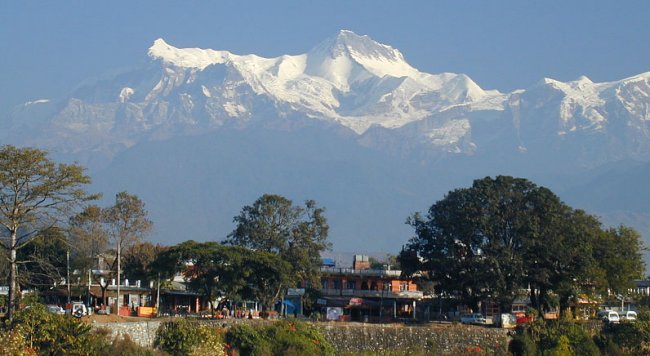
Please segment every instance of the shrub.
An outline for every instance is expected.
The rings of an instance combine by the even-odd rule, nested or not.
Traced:
[[[28,347],[27,343],[25,339],[21,333],[16,330],[6,330],[1,332],[0,333],[0,340],[3,340],[0,343],[0,355],[6,355],[27,356],[38,355],[35,349]]]
[[[535,341],[530,334],[527,329],[519,328],[514,336],[509,346],[509,350],[513,355],[518,356],[531,356],[537,354],[537,345]]]
[[[192,322],[185,319],[181,319],[163,323],[156,332],[156,337],[153,345],[172,355],[193,355],[214,354],[216,353],[223,354],[224,349],[222,333],[218,329]]]
[[[334,355],[334,350],[331,344],[318,329],[307,323],[302,322],[284,321],[279,321],[268,328],[268,338],[273,340],[272,345],[273,354],[278,355]]]
[[[94,336],[89,325],[77,319],[68,316],[52,314],[47,311],[43,305],[35,304],[29,308],[16,313],[14,320],[9,329],[17,332],[23,336],[28,348],[32,348],[37,350],[39,354],[68,355],[93,355],[97,354],[96,350],[88,348],[99,343],[92,340]]]
[[[228,346],[237,351],[243,356],[288,355],[334,355],[334,349],[330,342],[326,339],[320,330],[308,323],[291,321],[279,321],[272,323],[255,327],[248,325],[238,325],[234,326],[227,331],[225,338]]]
[[[577,323],[569,320],[549,321],[537,320],[526,327],[517,329],[517,333],[511,342],[509,348],[514,355],[534,355],[538,353],[557,355],[569,354],[586,355],[599,355],[600,351],[588,329]]]
[[[243,356],[263,356],[272,354],[270,340],[267,339],[265,334],[261,332],[258,329],[246,324],[242,324],[240,325],[236,325],[227,330],[225,335],[226,347],[236,350]]]

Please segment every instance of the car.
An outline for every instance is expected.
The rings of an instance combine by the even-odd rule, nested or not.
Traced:
[[[474,313],[470,314],[465,314],[461,315],[461,323],[466,324],[486,324],[487,322],[486,318],[481,314],[479,313]]]
[[[637,313],[634,311],[628,310],[630,311],[624,311],[619,314],[619,319],[622,321],[635,321],[637,318]]]
[[[598,318],[602,320],[602,321],[606,323],[615,324],[620,322],[619,314],[615,311],[609,310],[602,310],[598,312]]]
[[[81,316],[89,315],[89,311],[85,304],[81,302],[73,302],[71,305],[71,309],[67,309],[67,313],[69,313],[73,316],[79,318],[83,317]]]
[[[60,306],[51,304],[52,305],[46,305],[46,308],[48,312],[61,315],[65,314],[65,310],[61,307]]]

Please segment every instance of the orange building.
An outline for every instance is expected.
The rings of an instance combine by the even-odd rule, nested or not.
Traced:
[[[319,301],[324,312],[329,316],[328,308],[339,308],[339,320],[374,321],[388,321],[396,319],[415,319],[417,302],[423,298],[423,294],[412,280],[401,276],[401,271],[386,269],[371,269],[367,256],[355,255],[352,268],[338,268],[334,266],[321,266],[321,283],[319,290],[324,297]]]

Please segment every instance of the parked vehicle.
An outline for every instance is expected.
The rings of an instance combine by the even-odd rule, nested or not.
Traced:
[[[619,323],[620,319],[619,315],[616,311],[608,310],[603,310],[598,312],[598,318],[602,320],[603,322],[608,323]]]
[[[61,307],[57,305],[53,305],[46,305],[46,307],[47,311],[54,314],[58,314],[62,315],[65,314],[65,310]]]
[[[528,315],[524,313],[520,313],[516,314],[516,324],[524,324],[533,322],[535,318],[534,317],[533,315]]]
[[[86,315],[89,315],[89,311],[85,304],[81,302],[74,302],[71,304],[71,308],[66,312],[68,312],[73,316],[79,318]]]
[[[632,310],[628,311],[625,311],[620,313],[619,315],[619,319],[622,321],[635,321],[637,318],[637,313],[634,311],[630,311]]]
[[[515,328],[517,325],[517,319],[515,315],[507,313],[502,313],[504,314],[498,314],[494,315],[493,320],[493,324],[498,327],[505,328]]]
[[[486,324],[487,322],[486,318],[481,314],[479,313],[475,313],[471,314],[465,314],[461,315],[461,323],[466,324]]]

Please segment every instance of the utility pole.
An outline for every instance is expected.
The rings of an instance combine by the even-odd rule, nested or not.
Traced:
[[[156,311],[156,316],[159,316],[160,314],[159,308],[160,302],[160,272],[158,272],[157,275],[157,286],[156,305],[155,303]]]
[[[66,274],[67,298],[67,304],[71,304],[71,297],[70,276],[70,254],[69,247],[66,251],[66,262],[67,260],[66,267]]]
[[[91,302],[91,274],[92,272],[90,268],[88,271],[88,290],[87,305],[90,310]]]
[[[122,236],[120,236],[117,240],[117,289],[116,294],[117,292],[116,299],[116,314],[119,315],[120,305],[120,288],[121,266],[121,240]]]

